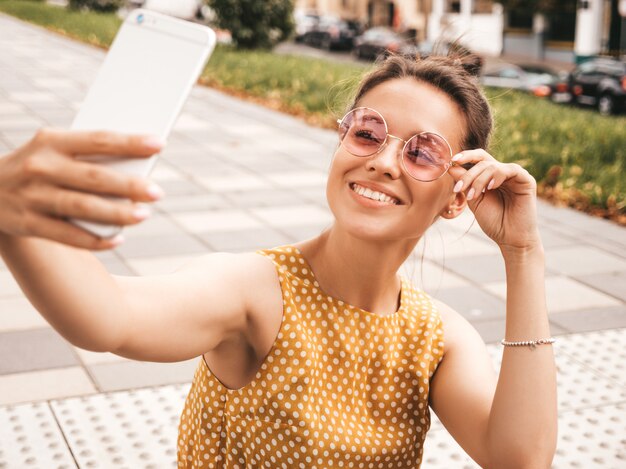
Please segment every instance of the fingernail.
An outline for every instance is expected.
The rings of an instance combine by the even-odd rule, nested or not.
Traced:
[[[133,217],[138,220],[142,220],[147,218],[150,216],[151,212],[149,208],[147,206],[143,205],[138,205],[133,211]]]
[[[164,193],[164,191],[157,185],[153,183],[152,183],[147,186],[146,191],[149,196],[154,199],[159,199],[163,197]]]
[[[148,147],[151,148],[156,149],[160,149],[164,147],[165,145],[165,141],[155,136],[150,136],[143,139],[143,144]]]
[[[489,189],[490,191],[495,183],[495,181],[493,178],[489,183],[487,187],[488,191]]]
[[[455,193],[460,191],[463,185],[463,181],[462,180],[458,180],[453,189],[453,193],[454,191]]]
[[[463,155],[461,154],[457,154],[452,157],[452,161],[457,161],[462,158]]]
[[[470,200],[473,198],[474,194],[474,188],[471,188],[468,193],[467,195],[467,199]]]
[[[114,247],[119,245],[123,243],[125,240],[123,235],[121,234],[119,234],[109,240],[110,244]]]

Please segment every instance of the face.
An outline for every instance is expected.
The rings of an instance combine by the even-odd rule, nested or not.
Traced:
[[[347,230],[356,237],[392,241],[419,238],[452,200],[454,179],[447,173],[438,179],[428,182],[421,182],[406,174],[402,166],[401,157],[404,142],[390,137],[381,152],[365,157],[353,156],[342,144],[337,147],[330,170],[327,187],[327,197],[338,226]],[[423,132],[434,132],[444,137],[450,145],[454,155],[461,150],[461,141],[465,126],[463,115],[454,101],[444,93],[431,85],[409,78],[388,80],[377,86],[364,95],[355,106],[372,108],[380,113],[387,123],[389,134],[408,140],[413,135]],[[381,200],[372,200],[371,191],[386,194]]]

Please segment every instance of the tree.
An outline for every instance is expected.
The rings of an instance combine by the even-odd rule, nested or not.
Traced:
[[[241,48],[270,48],[278,42],[287,38],[294,29],[293,14],[293,0],[207,0],[207,4],[215,13],[217,26],[229,30],[235,44]]]

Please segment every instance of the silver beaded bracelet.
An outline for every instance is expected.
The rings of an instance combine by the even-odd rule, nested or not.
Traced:
[[[505,346],[510,346],[514,347],[519,346],[530,346],[532,350],[538,345],[548,344],[552,344],[557,340],[552,337],[547,339],[540,339],[525,341],[507,341],[504,339],[501,340],[501,344]]]

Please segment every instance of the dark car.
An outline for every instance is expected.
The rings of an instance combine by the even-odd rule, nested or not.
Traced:
[[[573,102],[578,104],[596,106],[601,114],[606,115],[613,114],[623,110],[626,99],[626,61],[604,58],[599,58],[582,63],[573,70],[569,79],[569,85],[573,98]]]
[[[307,34],[315,28],[320,19],[320,16],[314,13],[311,13],[300,10],[296,10],[294,13],[295,31],[295,42],[302,42]]]
[[[358,23],[344,20],[331,16],[322,16],[305,34],[302,41],[313,46],[320,47],[327,50],[336,49],[352,49],[354,38],[359,34]]]
[[[404,55],[412,55],[417,53],[418,49],[415,41],[399,34],[390,29],[383,27],[375,27],[366,31],[360,36],[355,39],[353,52],[357,58],[374,60],[381,56],[391,53],[396,53]]]
[[[530,64],[500,64],[487,70],[482,74],[480,79],[482,84],[486,86],[516,89],[529,92],[539,97],[547,98],[556,103],[570,103],[572,98],[568,81],[569,77],[568,73],[562,71],[558,72],[550,67],[544,65]]]

